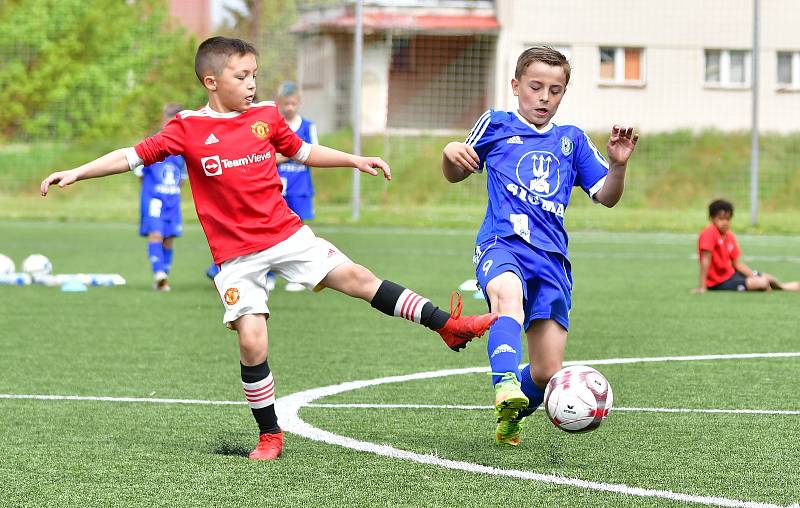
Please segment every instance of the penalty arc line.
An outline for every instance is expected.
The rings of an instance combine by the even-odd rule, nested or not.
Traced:
[[[298,392],[278,399],[276,409],[283,430],[317,441],[392,458],[468,472],[516,478],[544,483],[647,498],[659,498],[702,505],[741,508],[786,508],[779,505],[712,496],[695,495],[664,490],[635,487],[627,485],[590,481],[556,475],[497,468],[398,449],[389,445],[383,445],[342,436],[314,427],[300,418],[299,411],[317,399],[381,384],[396,383],[465,374],[489,372],[489,368],[465,368],[433,371],[368,380],[354,381]],[[695,361],[750,358],[799,357],[800,352],[733,355],[716,355],[652,358],[628,358],[575,362],[565,362],[565,364],[607,364],[670,361]],[[798,508],[796,502],[788,508]]]

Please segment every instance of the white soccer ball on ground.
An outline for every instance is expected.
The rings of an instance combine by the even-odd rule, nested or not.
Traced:
[[[544,405],[548,417],[554,425],[565,431],[574,433],[591,431],[597,428],[607,417],[613,405],[613,393],[610,385],[604,376],[598,371],[591,367],[579,365],[566,367],[560,370],[551,378],[545,390]]]
[[[16,267],[12,259],[6,255],[0,254],[0,274],[8,274],[15,273]]]
[[[42,278],[52,274],[52,265],[50,261],[46,256],[39,254],[32,254],[23,260],[22,271],[29,274],[35,280],[38,278]]]

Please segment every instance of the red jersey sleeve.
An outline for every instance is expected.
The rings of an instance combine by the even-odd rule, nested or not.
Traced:
[[[161,131],[143,140],[134,147],[135,151],[144,162],[145,166],[164,160],[168,155],[182,155],[184,152],[184,141],[185,137],[183,124],[178,116],[168,122]]]
[[[295,134],[286,122],[284,118],[280,113],[276,113],[276,117],[272,125],[273,131],[270,140],[272,144],[278,152],[287,157],[292,157],[299,151],[304,141]]]
[[[705,228],[701,233],[698,239],[698,247],[699,251],[707,251],[712,252],[714,249],[717,242],[717,235],[714,234],[715,230],[711,228]]]

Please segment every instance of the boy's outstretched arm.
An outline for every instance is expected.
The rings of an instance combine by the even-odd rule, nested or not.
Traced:
[[[480,165],[480,158],[472,146],[462,142],[451,142],[443,149],[442,170],[444,176],[449,182],[454,183],[460,182],[472,174],[478,172]]]
[[[624,188],[624,181],[627,163],[635,148],[639,135],[634,133],[633,128],[614,125],[606,149],[609,160],[609,171],[603,186],[594,196],[597,201],[609,208],[615,206],[621,198]]]
[[[381,169],[386,180],[391,180],[391,171],[389,165],[379,157],[367,157],[359,156],[341,151],[321,145],[313,144],[306,144],[310,149],[305,159],[297,153],[293,157],[310,166],[317,167],[354,167],[360,171],[374,176],[378,174],[377,168]]]
[[[70,170],[55,172],[51,174],[41,182],[40,191],[42,196],[46,196],[50,185],[55,184],[62,188],[77,181],[82,180],[126,172],[130,170],[129,161],[125,154],[133,149],[128,148],[115,150],[92,161]]]

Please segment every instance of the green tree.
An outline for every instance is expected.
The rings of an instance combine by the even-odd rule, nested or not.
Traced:
[[[164,3],[160,0],[139,0],[135,2],[116,0],[13,0],[0,9],[0,32],[5,35],[0,41],[0,105],[0,139],[124,139],[142,135],[155,127],[164,102],[181,102],[193,107],[202,102],[203,92],[193,73],[193,57],[197,42],[170,23]]]

